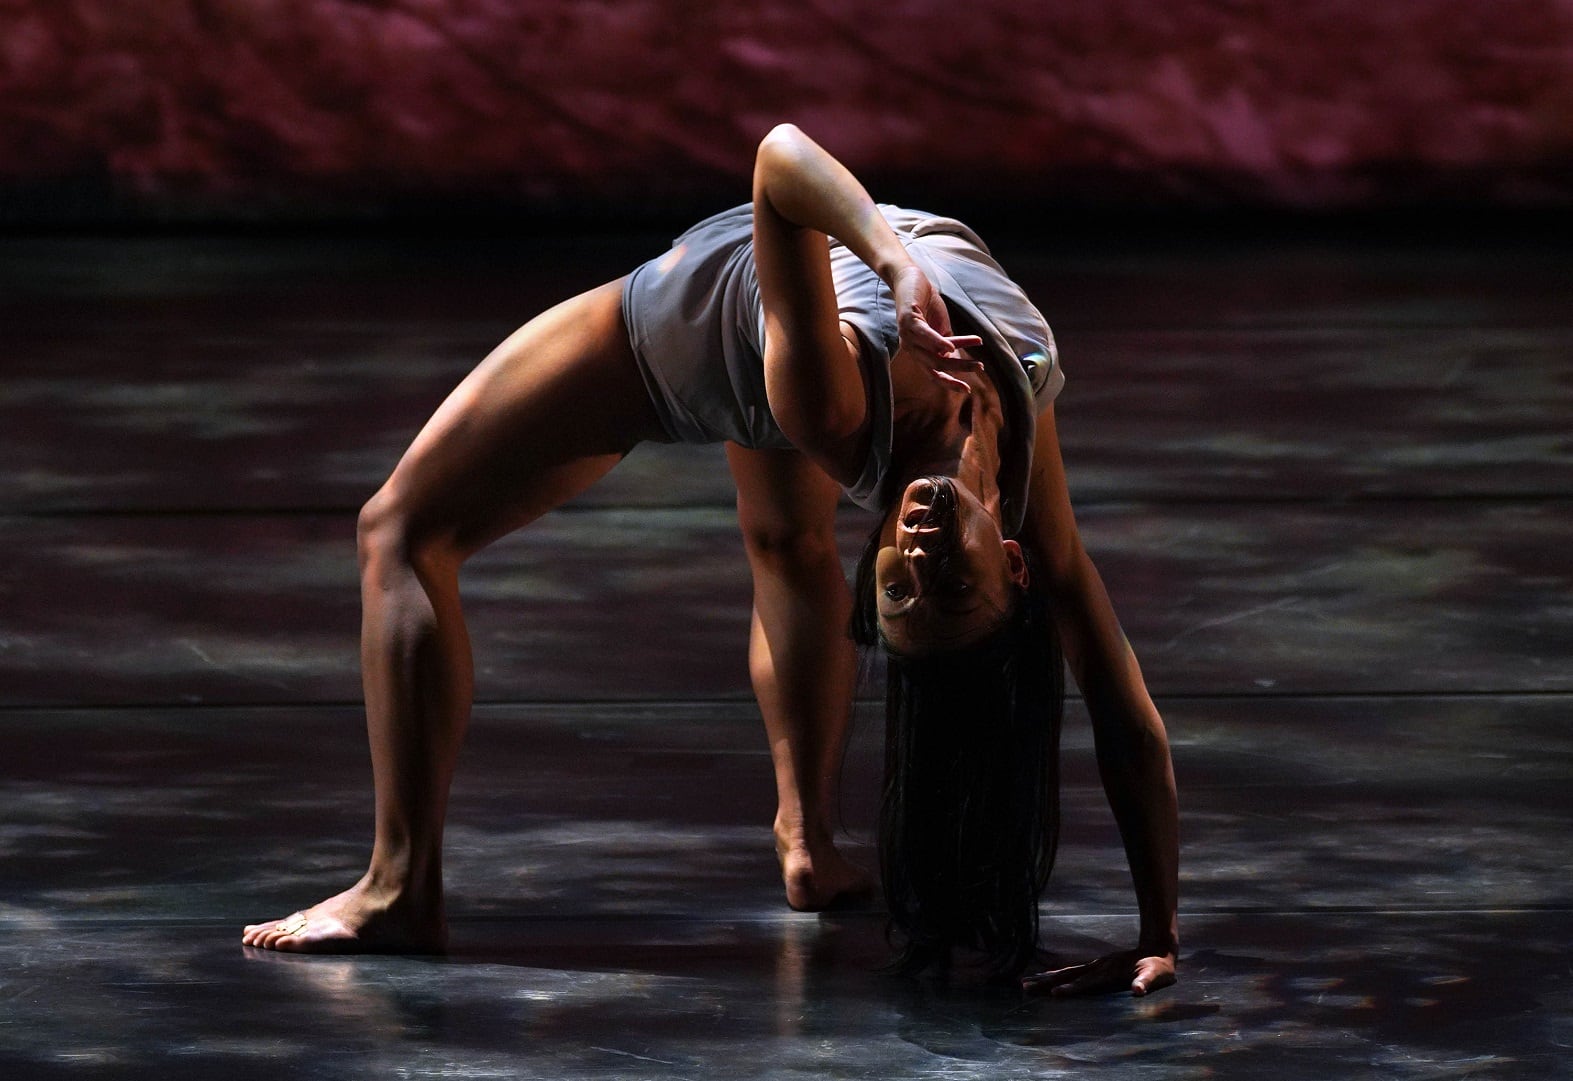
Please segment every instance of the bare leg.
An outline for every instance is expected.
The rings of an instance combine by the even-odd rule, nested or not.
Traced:
[[[775,837],[789,905],[800,910],[818,910],[871,890],[869,875],[845,860],[833,845],[833,822],[839,787],[839,772],[849,726],[856,662],[848,631],[851,598],[837,553],[833,521],[840,488],[802,455],[788,451],[752,451],[728,445],[729,459],[738,488],[739,519],[754,580],[754,603],[750,647],[750,672],[770,743],[778,796]]]
[[[629,349],[620,313],[620,283],[613,283],[555,307],[517,331],[464,380],[421,431],[389,480],[360,514],[359,537],[363,608],[362,667],[375,789],[375,837],[369,869],[353,887],[293,916],[245,927],[246,945],[297,952],[439,951],[447,944],[442,889],[441,845],[449,788],[471,708],[473,669],[457,586],[459,566],[473,552],[567,500],[600,478],[637,442],[660,435]]]

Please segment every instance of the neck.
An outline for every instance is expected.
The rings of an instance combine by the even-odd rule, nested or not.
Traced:
[[[998,520],[1000,513],[1000,496],[998,482],[1000,463],[999,439],[1003,421],[998,409],[976,409],[971,430],[949,439],[935,439],[931,428],[929,439],[917,438],[906,444],[912,451],[897,458],[893,471],[896,482],[891,490],[900,491],[918,477],[943,476],[952,478],[975,494],[987,510]],[[898,432],[898,446],[902,445]]]

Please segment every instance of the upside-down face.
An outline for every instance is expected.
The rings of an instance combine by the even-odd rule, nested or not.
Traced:
[[[884,524],[875,564],[876,606],[881,637],[893,652],[913,656],[972,645],[997,628],[1012,611],[1017,591],[1027,584],[1027,568],[1018,542],[1002,537],[998,521],[969,487],[943,475],[912,480]]]

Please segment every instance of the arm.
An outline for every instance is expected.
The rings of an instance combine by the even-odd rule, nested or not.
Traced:
[[[773,128],[758,148],[753,181],[755,259],[765,317],[765,387],[772,414],[791,442],[842,485],[853,483],[861,472],[869,436],[868,403],[854,345],[842,338],[827,249],[827,233],[846,245],[890,286],[896,302],[902,339],[943,358],[954,356],[959,339],[948,339],[949,322],[941,299],[911,260],[862,185],[838,161],[791,124]]]
[[[1092,721],[1100,776],[1127,853],[1141,918],[1137,948],[1029,979],[1028,985],[1068,994],[1129,988],[1138,995],[1174,983],[1177,956],[1178,816],[1173,772],[1165,728],[1149,695],[1135,657],[1118,624],[1102,580],[1083,547],[1072,515],[1052,408],[1039,416],[1028,505],[1027,536],[1049,581],[1053,610],[1068,664],[1082,692]]]

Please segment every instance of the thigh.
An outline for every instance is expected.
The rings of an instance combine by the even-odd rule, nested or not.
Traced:
[[[737,488],[739,521],[750,558],[771,554],[780,556],[824,554],[826,548],[835,552],[835,516],[841,493],[840,486],[802,453],[794,450],[758,450],[727,444],[728,462]]]
[[[608,471],[636,444],[662,435],[632,353],[621,312],[621,282],[614,282],[558,305],[527,323],[489,354],[446,399],[416,437],[383,489],[413,534],[448,543],[461,558],[573,497]]]

